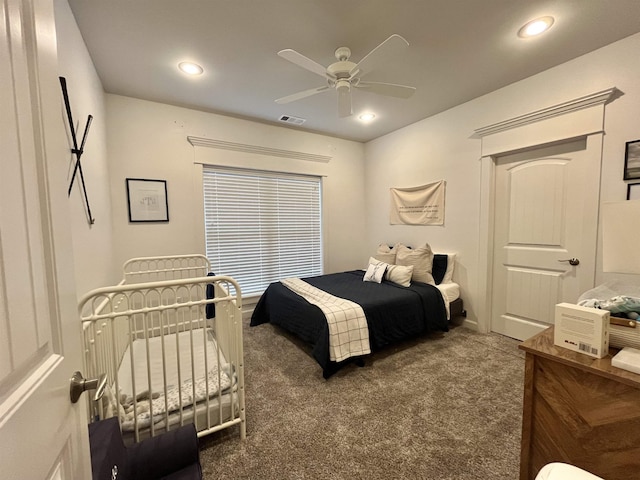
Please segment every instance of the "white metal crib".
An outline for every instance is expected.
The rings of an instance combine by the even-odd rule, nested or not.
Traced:
[[[78,305],[83,325],[85,368],[89,379],[106,372],[108,384],[103,400],[89,403],[95,418],[119,417],[125,441],[138,441],[187,423],[194,423],[200,437],[239,424],[241,438],[245,438],[246,434],[241,290],[233,278],[222,276],[208,276],[209,262],[203,255],[183,255],[168,257],[145,257],[128,260],[124,265],[123,281],[119,285],[95,289],[83,296]]]

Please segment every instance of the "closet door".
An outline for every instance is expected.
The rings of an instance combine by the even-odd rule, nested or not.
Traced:
[[[8,479],[91,479],[88,443],[86,401],[70,403],[70,379],[75,370],[81,370],[80,325],[76,302],[70,234],[67,221],[66,176],[70,157],[62,116],[63,112],[57,72],[56,40],[52,0],[1,0],[0,5],[0,141],[2,148],[2,170],[0,174],[0,440],[0,477]]]
[[[523,340],[554,324],[554,306],[561,302],[576,302],[580,294],[593,286],[595,271],[596,241],[599,189],[599,135],[530,150],[496,158],[492,309],[492,331]]]

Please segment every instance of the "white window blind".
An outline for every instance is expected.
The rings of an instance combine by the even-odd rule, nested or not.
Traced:
[[[238,282],[244,295],[261,293],[271,283],[289,277],[304,277],[322,274],[321,181],[320,177],[311,177],[242,170],[223,169],[204,165],[203,175],[205,222],[206,254],[216,274],[232,276]]]

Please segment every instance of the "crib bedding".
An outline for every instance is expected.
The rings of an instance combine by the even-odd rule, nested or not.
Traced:
[[[369,330],[370,345],[373,352],[387,345],[433,331],[448,331],[445,301],[439,290],[434,286],[414,281],[409,287],[403,287],[388,281],[376,282],[363,282],[363,270],[355,270],[346,272],[303,278],[306,282],[331,294],[358,303],[364,310]],[[311,345],[313,356],[323,370],[323,375],[327,378],[337,371],[345,362],[331,362],[329,354],[329,336],[326,318],[320,309],[278,282],[269,285],[255,307],[251,320],[251,327],[270,322],[288,331]]]
[[[128,348],[118,371],[118,382],[121,424],[123,432],[135,429],[133,402],[135,394],[138,400],[135,412],[139,428],[148,427],[152,421],[151,412],[153,410],[153,422],[157,423],[165,419],[167,413],[171,413],[188,407],[207,398],[216,397],[219,391],[224,392],[230,389],[234,379],[231,367],[217,347],[216,341],[211,330],[195,329],[194,330],[145,339],[136,339]],[[191,345],[193,345],[194,366],[192,370],[191,355]],[[130,368],[132,355],[134,368]],[[148,374],[147,364],[151,365]]]

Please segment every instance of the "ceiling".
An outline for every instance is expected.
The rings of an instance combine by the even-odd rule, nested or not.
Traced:
[[[68,0],[106,92],[264,122],[365,142],[567,61],[640,31],[640,0],[176,0]],[[414,86],[417,92],[407,100],[356,90],[352,93],[353,116],[338,118],[336,90],[331,90],[284,105],[275,104],[275,99],[326,84],[324,79],[276,55],[279,50],[292,49],[326,67],[335,61],[334,50],[345,45],[352,50],[351,60],[357,62],[392,34],[400,34],[410,46],[366,76],[366,80]],[[522,39],[516,33],[525,22],[547,14],[556,18],[553,27],[541,37]],[[193,61],[204,67],[204,74],[189,78],[176,68],[180,61]],[[301,126],[293,126],[279,122],[281,114],[307,119]],[[357,116],[365,111],[376,113],[374,121],[364,124]]]

